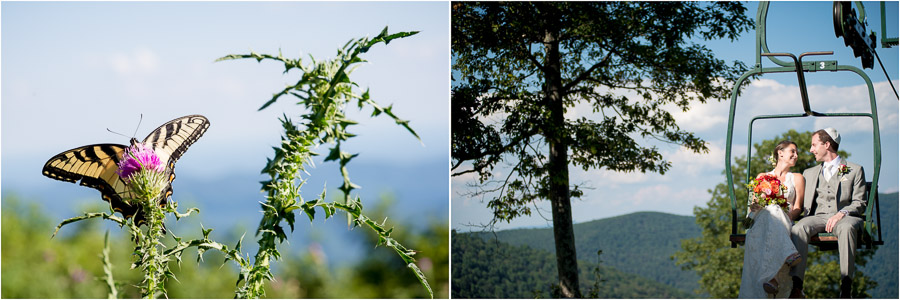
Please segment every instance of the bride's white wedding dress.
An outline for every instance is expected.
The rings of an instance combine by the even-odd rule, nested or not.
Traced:
[[[743,270],[739,294],[739,298],[766,298],[770,297],[763,288],[763,284],[775,277],[779,284],[777,298],[787,298],[793,283],[788,275],[789,267],[786,263],[787,258],[797,255],[797,251],[790,237],[790,231],[792,223],[787,213],[778,206],[773,204],[765,207],[750,216],[755,219],[753,225],[747,230],[745,244]],[[793,180],[794,176],[789,172],[782,183],[789,189],[785,196],[789,203],[793,204],[796,193]]]

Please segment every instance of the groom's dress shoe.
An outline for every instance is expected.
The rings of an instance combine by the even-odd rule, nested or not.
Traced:
[[[851,294],[852,280],[850,277],[844,276],[841,278],[840,293],[840,298],[851,298]]]
[[[789,298],[798,299],[802,299],[806,298],[804,293],[803,292],[803,281],[799,277],[794,276],[792,279],[793,283],[793,287],[789,296]]]

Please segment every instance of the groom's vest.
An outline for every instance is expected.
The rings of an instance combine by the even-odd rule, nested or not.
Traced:
[[[817,215],[824,214],[832,214],[837,213],[837,187],[840,183],[839,176],[835,173],[830,180],[826,180],[822,172],[819,172],[818,179],[818,183],[816,189],[816,193],[814,213]]]

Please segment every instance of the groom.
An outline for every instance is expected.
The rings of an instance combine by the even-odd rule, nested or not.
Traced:
[[[810,152],[814,155],[817,162],[824,162],[803,171],[803,176],[806,182],[803,204],[805,217],[799,220],[791,229],[791,238],[801,257],[800,263],[791,268],[794,286],[791,292],[791,298],[803,298],[803,280],[807,263],[808,243],[811,237],[822,232],[828,232],[837,235],[841,278],[840,298],[850,298],[852,277],[855,272],[855,260],[858,233],[863,223],[861,217],[866,210],[865,191],[865,179],[863,169],[860,165],[848,162],[836,154],[841,139],[840,135],[834,128],[825,128],[812,134]]]

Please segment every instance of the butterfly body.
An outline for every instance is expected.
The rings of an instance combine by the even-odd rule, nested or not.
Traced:
[[[134,217],[136,223],[140,224],[145,220],[137,204],[132,204],[127,200],[135,197],[118,173],[118,165],[121,160],[127,146],[118,144],[94,144],[71,149],[54,156],[47,161],[42,170],[42,174],[52,179],[75,183],[99,190],[104,201],[109,202],[114,211],[120,212],[126,218]],[[160,205],[164,206],[173,192],[171,184],[175,177],[174,170],[175,163],[193,143],[203,135],[209,126],[208,119],[200,115],[188,115],[165,123],[153,131],[141,142],[134,138],[130,140],[131,147],[141,143],[146,147],[154,150],[161,162],[165,162],[165,173],[168,180],[167,184],[160,194]]]

